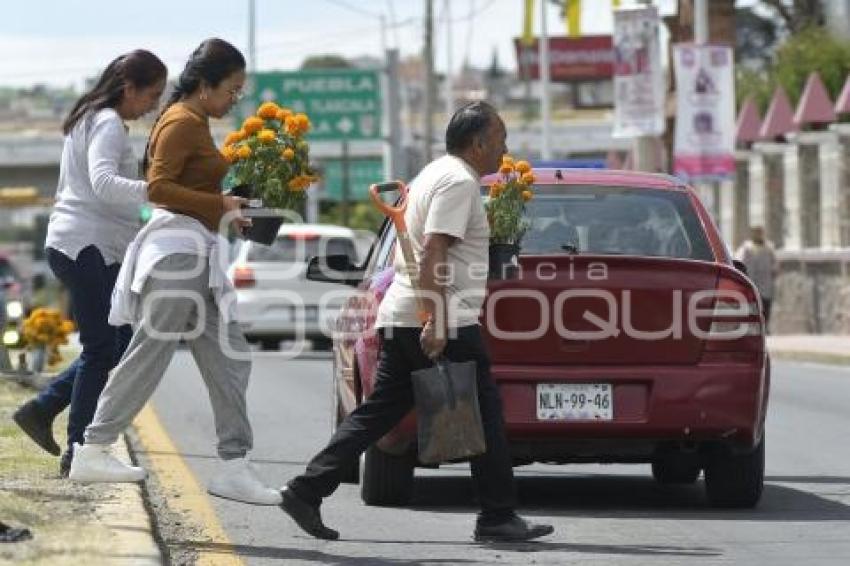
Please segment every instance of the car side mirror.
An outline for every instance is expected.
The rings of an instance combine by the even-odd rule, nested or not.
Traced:
[[[351,258],[345,254],[337,254],[339,255],[319,256],[310,258],[307,266],[306,277],[309,280],[357,286],[363,281],[365,274],[365,269],[352,263]]]
[[[747,269],[745,263],[740,260],[735,259],[733,262],[734,267],[740,271],[745,274],[747,274]]]

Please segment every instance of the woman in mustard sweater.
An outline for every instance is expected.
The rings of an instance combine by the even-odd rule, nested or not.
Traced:
[[[131,245],[116,285],[110,316],[112,323],[132,323],[136,330],[127,350],[100,397],[94,419],[85,431],[85,444],[76,448],[71,466],[70,479],[88,482],[128,482],[144,480],[145,470],[125,464],[113,456],[109,449],[152,395],[171,360],[181,338],[187,342],[204,379],[213,408],[221,469],[207,489],[215,495],[255,504],[278,505],[280,492],[263,486],[245,457],[252,446],[252,432],[246,409],[246,393],[251,367],[250,350],[234,316],[235,298],[224,272],[228,245],[225,236],[230,228],[239,231],[250,223],[239,211],[244,199],[222,195],[220,186],[229,166],[212,140],[208,119],[224,117],[240,97],[245,80],[245,59],[237,49],[219,38],[204,41],[192,55],[150,137],[145,161],[149,200],[157,206],[150,221]]]

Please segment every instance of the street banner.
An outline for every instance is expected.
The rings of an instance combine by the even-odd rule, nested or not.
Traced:
[[[627,138],[658,135],[664,132],[664,111],[665,93],[659,34],[659,17],[657,9],[653,6],[632,9],[619,9],[614,12],[614,34],[613,38],[614,54],[614,137]]]
[[[714,180],[734,176],[734,137],[735,123],[733,67],[733,53],[731,47],[704,45],[680,44],[674,46],[674,61],[677,95],[674,159],[674,174],[689,180]]]
[[[552,81],[590,81],[610,79],[613,74],[614,51],[613,51],[612,36],[608,35],[569,37],[558,36],[549,38],[550,77]],[[538,46],[539,38],[534,38],[532,42],[526,45],[521,37],[514,39],[519,69],[525,69],[530,80],[539,80],[539,51]]]

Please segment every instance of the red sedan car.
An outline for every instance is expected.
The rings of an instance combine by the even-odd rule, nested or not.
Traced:
[[[500,388],[507,431],[516,463],[651,463],[653,476],[661,483],[694,483],[703,471],[708,501],[717,507],[752,507],[761,496],[764,474],[765,421],[768,399],[770,366],[764,339],[760,300],[754,285],[733,261],[715,225],[693,189],[668,176],[626,171],[536,170],[535,198],[527,204],[529,227],[523,239],[516,279],[489,281],[482,323],[492,361],[492,375]],[[308,277],[358,285],[362,292],[350,299],[337,320],[334,341],[335,406],[337,423],[373,390],[379,341],[373,326],[377,306],[391,281],[396,231],[386,222],[364,266],[352,266],[343,258],[313,258]],[[366,453],[361,481],[363,500],[369,504],[405,504],[411,497],[417,463],[415,414],[411,414]]]

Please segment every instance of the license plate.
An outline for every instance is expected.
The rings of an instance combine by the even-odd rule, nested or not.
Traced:
[[[595,384],[538,384],[536,399],[538,420],[566,420],[573,421],[596,420],[613,420],[613,397],[611,384]]]

